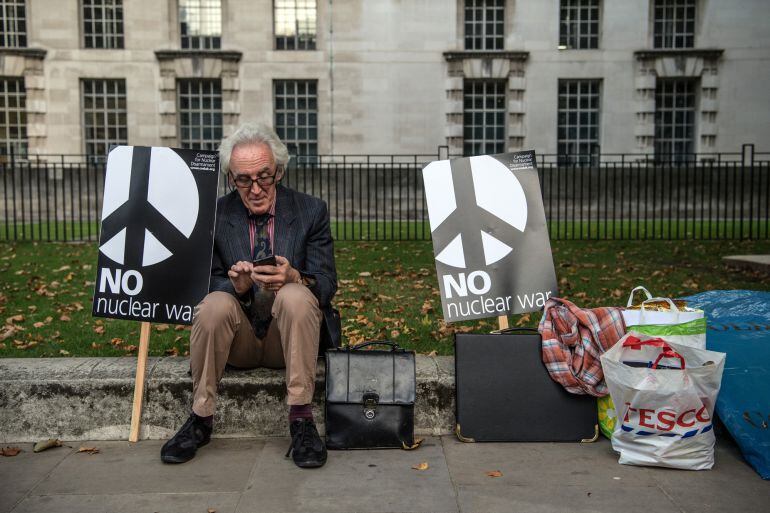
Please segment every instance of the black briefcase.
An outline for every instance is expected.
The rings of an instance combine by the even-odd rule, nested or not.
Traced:
[[[325,418],[326,444],[329,449],[410,448],[414,444],[415,356],[414,351],[408,351],[389,341],[365,342],[356,346],[331,349],[326,352],[326,414]],[[391,349],[385,350],[366,350],[362,349],[374,345],[383,345]]]
[[[541,356],[541,336],[535,329],[515,329],[496,334],[455,334],[456,407],[456,434],[461,441],[480,441],[553,442],[595,441],[598,436],[598,425],[596,397],[571,394],[550,378]]]

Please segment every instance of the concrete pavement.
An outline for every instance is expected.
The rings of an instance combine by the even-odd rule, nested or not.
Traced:
[[[77,513],[230,512],[336,512],[552,512],[665,512],[768,511],[770,507],[770,482],[762,481],[745,462],[730,439],[718,439],[714,470],[695,472],[619,465],[607,439],[593,444],[463,444],[451,436],[427,438],[417,451],[333,451],[323,469],[300,470],[284,457],[288,438],[264,438],[214,439],[193,461],[180,465],[163,465],[158,457],[162,441],[147,440],[134,444],[113,441],[75,442],[35,455],[29,443],[14,444],[24,450],[18,456],[0,458],[0,513]],[[98,447],[99,454],[77,453],[80,446]],[[412,466],[427,461],[428,470],[412,470]],[[486,472],[501,471],[502,477],[489,477]]]

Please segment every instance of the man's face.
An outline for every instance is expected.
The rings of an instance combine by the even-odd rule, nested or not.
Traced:
[[[276,182],[268,185],[261,185],[253,180],[247,188],[237,184],[239,180],[245,182],[245,178],[238,177],[247,177],[252,180],[269,177],[275,175],[277,171],[273,155],[268,145],[263,143],[256,144],[240,144],[235,146],[231,154],[229,166],[230,170],[230,180],[235,183],[239,196],[248,210],[252,214],[259,215],[268,213],[276,195],[276,183],[281,178],[280,174],[275,176]]]

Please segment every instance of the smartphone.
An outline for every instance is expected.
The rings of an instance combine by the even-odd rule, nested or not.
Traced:
[[[267,266],[265,265],[275,266],[276,264],[276,260],[274,255],[272,255],[259,259],[257,259],[253,260],[253,265],[256,266]]]

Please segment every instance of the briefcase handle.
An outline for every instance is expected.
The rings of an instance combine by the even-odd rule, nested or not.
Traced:
[[[344,349],[351,351],[359,350],[365,347],[376,345],[380,345],[389,346],[391,349],[391,351],[406,351],[394,342],[387,340],[379,340],[377,341],[369,341],[357,344],[357,345],[346,348]]]
[[[499,330],[494,330],[489,333],[494,334],[504,334],[520,332],[532,333],[534,334],[540,332],[536,328],[518,327],[511,327]]]

